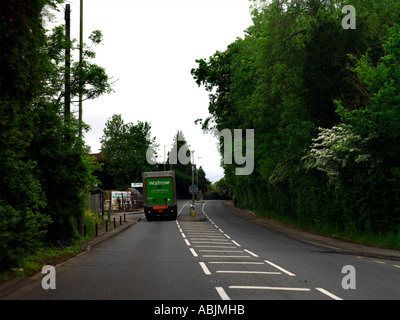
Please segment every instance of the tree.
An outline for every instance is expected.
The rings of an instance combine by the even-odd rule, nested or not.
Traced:
[[[261,4],[252,8],[253,25],[246,30],[246,35],[230,44],[224,52],[218,51],[207,59],[196,60],[198,67],[192,70],[193,79],[210,93],[209,118],[196,120],[206,129],[255,129],[254,174],[247,176],[235,176],[235,164],[224,165],[225,179],[232,193],[238,196],[240,206],[253,209],[262,210],[272,216],[316,229],[337,232],[397,232],[391,225],[398,225],[395,212],[399,212],[398,161],[399,157],[398,74],[398,28],[389,29],[399,23],[400,1],[370,0],[363,1],[319,0],[275,0],[271,1],[254,1]],[[344,30],[341,23],[344,16],[341,10],[345,4],[355,5],[357,13],[357,26],[355,30]],[[386,45],[381,46],[386,38],[391,39]],[[221,140],[221,154],[225,147]]]
[[[167,163],[169,170],[175,171],[176,177],[176,182],[177,198],[182,199],[191,198],[191,194],[189,192],[189,187],[192,183],[192,153],[188,146],[187,142],[182,131],[178,130],[176,134],[173,138],[173,146],[171,150],[168,154]]]
[[[129,123],[125,124],[121,115],[114,115],[106,122],[103,136],[101,139],[101,149],[104,161],[104,170],[105,174],[103,178],[109,177],[110,185],[103,185],[103,188],[114,189],[127,189],[133,181],[141,181],[142,177],[142,172],[155,170],[156,166],[148,163],[146,157],[146,152],[149,147],[156,148],[155,143],[155,137],[151,138],[150,131],[151,127],[150,123],[138,121],[136,125]]]
[[[44,66],[47,60],[41,49],[45,41],[44,35],[41,23],[41,10],[46,1],[6,1],[0,2],[0,244],[0,270],[14,266],[20,262],[27,253],[35,249],[43,241],[47,226],[50,221],[49,217],[41,212],[46,203],[41,185],[37,176],[38,163],[29,157],[29,148],[33,137],[34,117],[33,100],[40,95],[43,89],[43,84],[46,74]]]
[[[104,94],[108,94],[112,92],[112,78],[109,78],[103,67],[99,66],[91,61],[96,57],[94,47],[101,44],[103,37],[100,30],[94,30],[89,37],[90,44],[83,43],[83,52],[82,63],[72,61],[70,71],[71,75],[70,88],[71,103],[77,103],[80,89],[82,91],[83,101],[94,99]],[[78,52],[79,46],[75,45],[76,39],[70,41],[66,40],[64,24],[53,28],[52,32],[48,35],[45,49],[52,64],[47,67],[47,85],[44,94],[45,100],[58,104],[64,101],[65,97],[64,76],[65,78],[65,49],[69,48],[71,52],[71,57],[73,57],[73,51]]]
[[[46,76],[41,94],[33,100],[34,119],[33,137],[29,150],[30,157],[38,163],[38,177],[47,200],[47,205],[42,211],[53,219],[47,230],[46,239],[51,242],[65,241],[69,242],[73,241],[76,234],[76,221],[82,221],[87,195],[96,181],[93,172],[97,166],[89,159],[89,149],[80,137],[80,129],[81,125],[88,131],[88,126],[79,122],[74,116],[65,117],[63,105],[66,95],[64,84],[65,70],[65,49],[70,47],[71,55],[80,48],[74,46],[75,40],[68,41],[65,34],[65,26],[56,27],[46,35],[42,50],[46,63],[43,63]],[[102,40],[101,31],[94,31],[89,38],[91,45],[83,44],[84,50],[82,65],[77,62],[73,62],[71,68],[71,77],[70,96],[72,103],[78,95],[81,86],[84,100],[94,99],[103,94],[111,93],[111,81],[103,68],[93,64],[90,60],[95,57],[94,46],[100,44]]]
[[[382,47],[384,53],[376,64],[368,52],[359,59],[353,58],[355,62],[355,67],[349,67],[355,73],[365,89],[365,105],[354,108],[346,108],[341,102],[337,102],[338,108],[337,112],[351,129],[365,141],[360,151],[366,154],[350,174],[342,175],[343,190],[349,190],[353,184],[351,181],[357,181],[363,188],[363,195],[358,196],[364,200],[362,205],[368,208],[370,214],[366,216],[363,224],[367,229],[375,232],[384,231],[398,232],[400,205],[400,149],[399,145],[400,137],[400,74],[399,70],[400,64],[400,24],[394,24],[394,26],[388,29],[386,40]],[[357,148],[350,144],[352,153]]]

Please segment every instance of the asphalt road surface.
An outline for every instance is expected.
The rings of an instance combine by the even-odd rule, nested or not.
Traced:
[[[224,205],[224,201],[206,201],[196,204],[196,219],[189,218],[189,201],[180,201],[178,205],[179,215],[177,221],[148,221],[143,217],[138,223],[102,244],[56,268],[56,289],[43,289],[41,276],[30,284],[13,292],[5,299],[103,299],[168,300],[265,300],[286,299],[295,300],[400,299],[400,267],[398,262],[386,260],[360,257],[335,253],[289,238],[247,221],[234,214]]]

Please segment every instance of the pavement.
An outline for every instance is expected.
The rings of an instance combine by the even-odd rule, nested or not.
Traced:
[[[105,224],[98,227],[98,236],[88,241],[82,245],[85,250],[88,251],[92,248],[99,245],[105,241],[118,234],[140,221],[143,216],[143,208],[135,209],[131,211],[127,212],[123,212],[113,213],[110,216],[111,219],[108,221],[107,230]],[[105,211],[105,220],[108,220],[108,216]]]
[[[310,232],[305,231],[287,224],[278,222],[265,217],[258,216],[253,212],[236,207],[234,207],[232,201],[226,201],[224,205],[234,213],[240,216],[248,221],[259,225],[273,231],[298,240],[326,249],[339,253],[367,257],[400,261],[400,251],[370,246],[338,239]]]

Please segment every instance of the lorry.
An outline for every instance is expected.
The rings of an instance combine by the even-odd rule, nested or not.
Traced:
[[[175,221],[177,217],[176,181],[174,171],[157,171],[155,172],[143,172],[142,174],[144,197],[144,212],[148,221],[150,221],[157,217],[167,217]]]

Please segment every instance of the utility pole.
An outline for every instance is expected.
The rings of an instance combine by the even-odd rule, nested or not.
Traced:
[[[79,65],[79,76],[81,77],[82,73],[83,53],[83,0],[80,0],[80,34]],[[83,82],[81,78],[79,80],[79,137],[81,140],[82,136],[82,91]]]
[[[64,101],[65,105],[64,107],[65,121],[68,122],[70,121],[70,105],[71,101],[70,92],[70,51],[70,12],[71,12],[70,8],[70,4],[66,4],[65,14],[66,34],[67,42],[65,52],[65,97]]]

